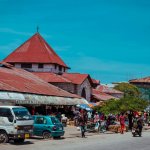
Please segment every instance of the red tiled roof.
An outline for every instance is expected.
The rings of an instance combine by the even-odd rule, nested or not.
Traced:
[[[100,81],[92,78],[92,82],[95,84],[99,85],[100,83]]]
[[[150,76],[148,77],[138,79],[134,79],[129,81],[131,83],[150,83]]]
[[[116,98],[104,93],[100,93],[102,94],[93,94],[93,97],[98,100],[101,101],[106,101],[112,99],[116,99]]]
[[[99,85],[96,89],[101,92],[105,93],[116,94],[122,94],[123,92],[113,89],[103,85]]]
[[[92,92],[92,96],[96,99],[104,101],[112,99],[117,99],[117,98],[105,93],[99,91],[95,89],[93,89]]]
[[[45,81],[49,83],[67,83],[65,82],[70,83],[71,83],[71,81],[67,79],[60,75],[54,73],[46,72],[31,72],[35,75],[36,75]]]
[[[60,65],[68,68],[66,64],[63,61],[54,51],[42,37],[39,33],[36,33],[29,39],[19,47],[7,57],[4,60],[5,62],[10,63],[45,63],[58,64]]]
[[[71,98],[80,97],[78,96],[70,93],[52,85],[48,83],[36,76],[31,73],[21,69],[17,69],[9,65],[5,64],[6,67],[0,67],[0,90],[3,91],[10,91],[24,93],[29,93],[36,94],[53,96],[64,97],[73,97]]]
[[[85,79],[89,78],[90,82],[91,81],[89,75],[87,74],[71,73],[63,73],[62,75],[54,74],[56,73],[44,72],[31,72],[35,75],[36,75],[47,82],[52,83],[67,83],[65,82],[70,83],[77,84],[81,84],[83,83]]]
[[[62,76],[67,79],[69,80],[74,84],[82,84],[85,80],[85,79],[89,77],[89,75],[87,74],[73,73],[63,73]]]

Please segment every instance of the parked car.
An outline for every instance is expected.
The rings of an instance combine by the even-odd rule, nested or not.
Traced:
[[[37,136],[43,136],[44,139],[48,139],[52,137],[56,138],[54,137],[57,137],[58,138],[64,135],[65,132],[62,124],[56,117],[52,116],[41,116],[43,115],[39,116],[40,115],[36,116],[33,116],[34,120],[34,123],[33,134]]]

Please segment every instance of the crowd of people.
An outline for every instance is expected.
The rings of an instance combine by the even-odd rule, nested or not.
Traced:
[[[68,120],[73,120],[76,127],[80,127],[81,132],[81,136],[84,138],[85,137],[85,133],[87,130],[87,125],[89,122],[95,125],[95,128],[99,129],[100,132],[104,132],[108,130],[110,125],[114,125],[119,124],[120,126],[120,133],[123,134],[124,134],[125,129],[127,128],[131,131],[133,127],[140,128],[138,129],[142,132],[143,125],[147,125],[146,124],[150,126],[150,114],[149,114],[145,112],[135,112],[131,111],[123,113],[117,114],[113,114],[105,115],[104,113],[100,113],[95,111],[86,111],[85,109],[81,109],[77,107],[74,109],[71,108],[73,107],[67,107],[64,109],[54,109],[52,106],[52,108],[47,110],[47,114],[55,116],[59,120],[63,123],[64,126],[66,126]],[[33,114],[39,115],[35,113],[35,109],[31,109],[34,110],[34,114],[32,111],[32,115]],[[41,110],[40,108],[39,110]]]
[[[95,127],[99,125],[100,132],[101,131],[107,131],[109,126],[111,125],[115,125],[119,123],[120,127],[120,133],[123,134],[127,127],[130,130],[132,130],[133,126],[135,129],[135,127],[137,128],[142,132],[143,125],[150,125],[150,121],[149,114],[145,112],[130,112],[122,113],[114,115],[114,114],[105,115],[104,113],[92,112],[88,112],[84,110],[77,110],[74,112],[75,116],[74,118],[75,124],[76,126],[80,126],[81,130],[81,133],[82,137],[85,137],[85,133],[87,124],[89,121],[95,124]]]

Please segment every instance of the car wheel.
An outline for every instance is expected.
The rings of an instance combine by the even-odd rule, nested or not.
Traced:
[[[50,132],[46,131],[43,132],[43,137],[44,139],[48,139],[52,137],[51,136]]]
[[[6,132],[2,131],[0,131],[0,143],[7,143],[8,141],[8,136]]]

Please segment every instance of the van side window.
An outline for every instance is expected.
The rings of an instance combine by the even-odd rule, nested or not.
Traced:
[[[13,122],[13,116],[10,109],[8,108],[0,108],[0,117],[7,117],[10,122]]]
[[[0,108],[0,117],[8,117],[12,116],[12,114],[9,108]]]
[[[35,124],[46,124],[47,123],[45,118],[43,117],[37,117],[35,121]]]

